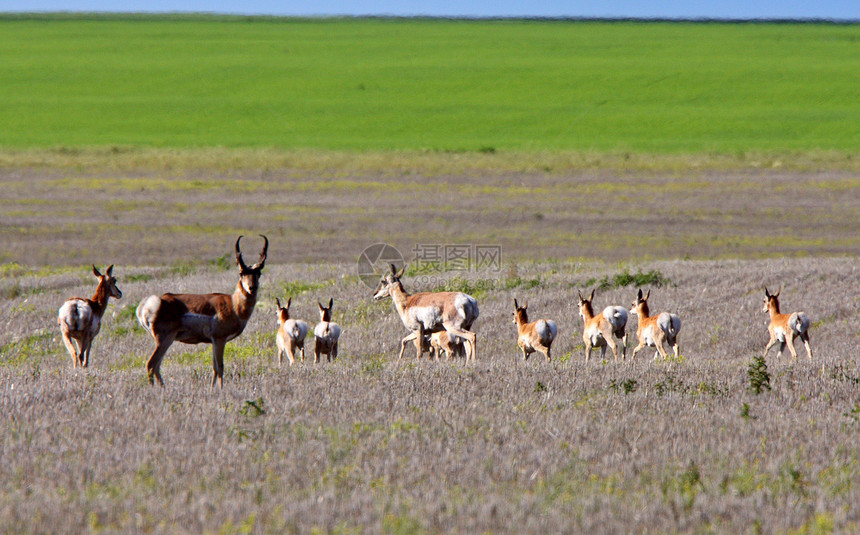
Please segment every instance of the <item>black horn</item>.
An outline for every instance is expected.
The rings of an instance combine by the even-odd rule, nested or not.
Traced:
[[[247,271],[248,269],[247,265],[244,263],[240,249],[240,241],[243,237],[241,234],[237,239],[235,246],[235,251],[236,261],[239,266],[243,271]]]
[[[265,235],[259,234],[264,240],[264,246],[261,253],[259,259],[257,263],[254,267],[258,269],[263,269],[267,256],[267,251],[269,243],[267,238]]]

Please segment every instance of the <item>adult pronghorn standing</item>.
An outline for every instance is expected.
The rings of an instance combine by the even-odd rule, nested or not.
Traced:
[[[101,319],[105,311],[110,297],[121,298],[123,293],[116,287],[116,280],[112,275],[113,265],[109,266],[103,276],[93,264],[93,274],[100,279],[95,293],[91,299],[74,297],[66,301],[59,309],[58,320],[64,343],[73,360],[73,367],[77,368],[79,362],[83,368],[87,368],[92,342],[100,329]]]
[[[778,341],[780,344],[777,356],[778,359],[787,345],[793,358],[797,358],[794,342],[795,337],[799,337],[803,342],[810,361],[812,357],[808,330],[810,325],[810,320],[804,312],[796,312],[789,314],[781,314],[778,298],[781,292],[781,288],[774,294],[770,294],[768,289],[764,287],[765,295],[763,312],[769,313],[770,321],[768,328],[770,339],[764,350],[765,357],[772,346]]]
[[[400,281],[406,266],[397,271],[394,265],[390,263],[390,272],[382,277],[378,287],[373,296],[377,300],[390,296],[404,325],[411,333],[402,339],[400,353],[398,359],[402,358],[406,345],[414,340],[419,360],[423,351],[423,341],[425,333],[431,333],[445,330],[451,335],[463,338],[468,345],[466,355],[467,362],[476,360],[476,334],[470,330],[473,323],[480,313],[475,298],[462,292],[423,292],[410,295],[404,289]]]
[[[264,245],[258,262],[249,268],[244,262],[240,248],[240,235],[235,244],[236,263],[239,267],[239,280],[233,294],[212,293],[208,294],[178,294],[166,293],[159,297],[153,294],[142,301],[135,311],[139,322],[154,338],[157,345],[146,364],[150,384],[157,380],[160,385],[164,385],[160,372],[160,365],[167,350],[174,341],[190,344],[212,344],[213,371],[213,387],[216,382],[223,387],[223,356],[226,343],[242,334],[256,303],[260,277],[267,255],[268,239],[261,235]]]
[[[595,347],[601,347],[601,360],[605,357],[607,345],[612,351],[616,362],[618,361],[618,352],[616,343],[613,339],[613,335],[622,341],[622,359],[626,359],[627,338],[626,329],[628,318],[628,312],[625,308],[618,306],[607,306],[599,315],[595,316],[592,305],[594,291],[593,289],[588,300],[579,291],[579,312],[584,322],[584,326],[582,338],[585,345],[585,359],[588,363],[591,351]]]
[[[544,354],[549,363],[551,360],[551,346],[553,341],[557,334],[557,327],[555,321],[544,319],[540,319],[533,322],[529,322],[527,312],[528,305],[525,301],[521,307],[514,297],[514,322],[517,327],[518,335],[517,344],[521,349],[523,356],[523,360],[527,360],[532,353],[539,352]]]
[[[667,354],[663,347],[664,342],[673,348],[674,357],[678,359],[679,349],[677,337],[681,327],[681,321],[677,315],[664,312],[651,317],[647,301],[650,296],[650,289],[644,296],[640,288],[637,298],[629,312],[638,315],[638,323],[637,330],[638,344],[634,349],[632,353],[633,358],[637,352],[647,345],[656,348],[655,359],[658,355],[665,359]]]

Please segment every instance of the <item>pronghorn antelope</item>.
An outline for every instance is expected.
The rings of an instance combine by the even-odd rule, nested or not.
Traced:
[[[146,364],[150,385],[156,380],[163,387],[164,383],[160,373],[160,366],[166,352],[174,341],[190,344],[212,344],[213,374],[212,384],[222,386],[224,369],[223,356],[226,343],[240,335],[249,321],[256,303],[260,277],[267,255],[268,239],[261,235],[264,245],[257,263],[250,267],[244,263],[240,247],[241,235],[235,243],[235,256],[239,271],[239,280],[233,293],[185,294],[166,293],[161,296],[152,295],[141,301],[136,311],[137,320],[154,338],[157,345]]]
[[[655,359],[658,355],[665,359],[667,354],[663,347],[665,341],[673,350],[674,357],[677,358],[679,354],[679,348],[677,337],[681,327],[681,322],[678,316],[667,312],[663,312],[656,316],[650,316],[647,300],[650,296],[650,289],[644,296],[640,288],[637,298],[629,312],[638,316],[638,323],[637,330],[638,344],[631,353],[634,358],[638,351],[647,345],[656,348]]]
[[[58,324],[60,328],[65,346],[73,359],[73,367],[77,368],[79,363],[85,369],[88,365],[91,347],[94,338],[99,333],[101,321],[110,297],[121,298],[123,293],[116,287],[116,280],[112,275],[113,265],[109,266],[103,276],[93,264],[93,273],[99,280],[97,288],[91,299],[76,297],[70,298],[60,307],[58,315]]]
[[[764,357],[775,343],[780,342],[777,358],[780,357],[787,344],[792,357],[796,359],[797,355],[794,345],[794,340],[797,336],[803,341],[808,357],[812,360],[812,353],[808,331],[810,324],[808,316],[802,311],[789,314],[780,314],[778,297],[781,292],[781,288],[774,294],[770,294],[766,286],[763,312],[769,313],[770,321],[768,328],[770,339],[764,350]]]
[[[524,360],[527,360],[532,353],[537,351],[544,354],[549,363],[551,360],[551,345],[557,333],[557,327],[554,321],[550,320],[542,319],[529,323],[527,312],[528,303],[526,302],[520,307],[516,299],[514,299],[514,322],[517,326],[518,336],[517,344],[522,351]]]
[[[423,352],[422,341],[425,333],[432,333],[444,330],[449,334],[463,338],[468,344],[466,351],[467,362],[476,358],[476,334],[469,330],[479,313],[476,299],[462,292],[423,292],[412,295],[406,293],[400,280],[403,275],[406,265],[397,272],[394,265],[390,263],[390,272],[382,277],[379,285],[372,298],[378,300],[390,296],[404,325],[411,333],[402,339],[400,353],[398,359],[402,359],[406,346],[410,341],[414,341],[419,360]]]
[[[331,298],[327,307],[318,302],[320,314],[320,322],[314,327],[315,345],[314,353],[315,357],[315,363],[319,363],[320,359],[320,354],[326,354],[327,361],[336,360],[338,351],[338,341],[341,331],[339,325],[331,321],[331,312],[333,304],[333,298]]]
[[[622,341],[622,359],[626,359],[627,338],[626,329],[628,318],[628,312],[625,308],[617,306],[607,306],[598,317],[594,315],[592,304],[594,296],[594,289],[586,300],[579,291],[579,313],[584,322],[584,326],[582,338],[585,345],[585,360],[588,362],[592,348],[601,347],[601,360],[605,357],[607,345],[612,351],[616,362],[618,361],[618,352],[616,343],[613,339],[613,335]]]
[[[282,307],[280,301],[276,298],[279,328],[276,337],[276,343],[278,351],[278,363],[280,368],[284,356],[286,355],[290,366],[294,364],[296,351],[300,351],[301,362],[303,362],[305,357],[305,352],[304,343],[309,327],[305,321],[290,318],[289,311],[291,300],[289,297],[285,307]]]
[[[434,357],[437,361],[441,353],[444,352],[446,361],[450,360],[451,357],[465,356],[464,338],[456,335],[451,335],[446,330],[435,332],[429,337],[430,346]]]

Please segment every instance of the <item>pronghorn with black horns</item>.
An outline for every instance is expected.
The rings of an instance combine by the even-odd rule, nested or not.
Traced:
[[[92,341],[99,332],[102,318],[107,306],[110,297],[121,298],[123,293],[116,287],[116,279],[112,276],[113,265],[109,266],[104,275],[93,264],[92,271],[99,280],[97,288],[91,299],[75,297],[68,300],[60,307],[58,315],[58,322],[65,346],[73,359],[73,367],[77,369],[78,363],[85,369],[88,365]]]
[[[786,314],[781,314],[778,298],[781,292],[781,288],[774,294],[770,294],[766,286],[764,288],[765,294],[763,312],[769,313],[770,321],[768,328],[770,339],[764,350],[764,357],[775,343],[780,342],[777,358],[779,358],[787,345],[792,356],[796,361],[797,353],[794,347],[794,339],[799,338],[803,341],[809,360],[813,357],[810,345],[809,333],[810,321],[807,315],[803,311]]]
[[[663,346],[664,342],[673,348],[673,355],[677,359],[679,355],[679,348],[677,337],[681,327],[681,322],[678,316],[664,311],[656,316],[650,316],[647,300],[650,296],[650,289],[645,296],[639,288],[637,298],[629,312],[638,316],[638,323],[637,330],[638,344],[632,352],[632,358],[640,350],[647,345],[656,348],[655,359],[658,355],[665,359],[667,354]]]
[[[401,340],[401,349],[398,359],[402,359],[406,346],[412,340],[415,344],[419,360],[423,352],[423,343],[424,335],[444,330],[450,335],[464,339],[466,344],[466,361],[476,360],[476,334],[469,329],[480,313],[475,298],[462,292],[422,292],[411,295],[406,292],[400,280],[405,270],[405,265],[398,272],[394,265],[390,263],[390,273],[383,275],[373,297],[376,301],[390,296],[404,326],[412,332]]]
[[[256,303],[260,277],[267,255],[268,239],[262,235],[264,244],[257,263],[250,267],[245,264],[240,249],[240,235],[235,244],[235,256],[239,271],[239,280],[233,293],[185,294],[166,293],[161,296],[152,295],[141,301],[136,311],[138,321],[155,339],[156,347],[146,364],[150,384],[157,380],[160,385],[165,386],[160,373],[160,366],[166,352],[174,341],[190,344],[212,344],[213,385],[223,386],[224,363],[223,358],[226,343],[242,333],[253,312]]]
[[[593,312],[592,302],[594,298],[594,289],[588,299],[584,298],[579,290],[579,313],[584,322],[584,326],[582,338],[585,345],[585,360],[588,362],[592,348],[601,347],[601,360],[605,357],[607,346],[612,350],[615,362],[619,361],[617,345],[612,336],[618,337],[622,344],[622,359],[626,359],[627,338],[626,327],[628,319],[628,312],[625,308],[618,306],[608,306],[597,316]]]

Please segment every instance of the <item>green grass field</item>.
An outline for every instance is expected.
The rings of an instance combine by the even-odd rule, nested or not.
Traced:
[[[584,151],[670,154],[833,151],[849,155],[860,150],[860,25],[772,24],[324,19],[316,20],[214,17],[8,16],[0,17],[0,146],[6,150],[63,147],[113,146],[194,148],[215,146],[354,151]]]

